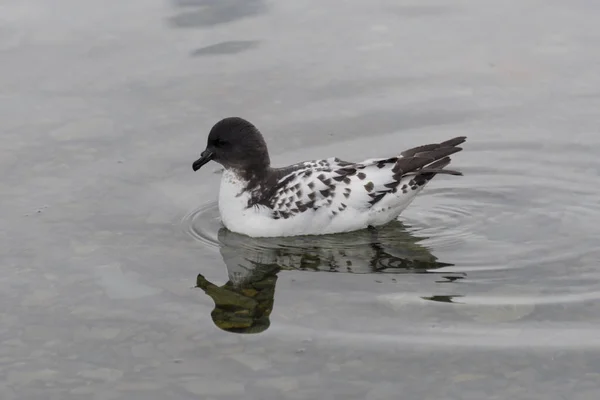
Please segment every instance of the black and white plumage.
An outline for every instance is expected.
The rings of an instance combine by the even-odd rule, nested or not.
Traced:
[[[223,224],[231,231],[256,237],[322,234],[350,231],[384,224],[396,218],[436,174],[463,175],[457,171],[444,169],[450,162],[450,155],[463,150],[459,145],[466,141],[466,137],[457,137],[441,143],[424,145],[406,150],[394,157],[370,159],[355,163],[333,158],[304,162],[281,168],[271,168],[267,147],[261,134],[255,126],[242,118],[233,117],[220,120],[210,132],[206,149],[193,165],[194,172],[211,159],[225,166],[219,194],[219,210]]]

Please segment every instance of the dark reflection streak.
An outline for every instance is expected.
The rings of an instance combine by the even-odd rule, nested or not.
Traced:
[[[238,53],[255,48],[259,45],[259,41],[253,40],[241,40],[237,41],[226,41],[218,43],[209,46],[203,47],[195,50],[190,54],[193,56],[204,56],[225,55],[229,55]]]
[[[413,236],[400,222],[394,222],[380,228],[334,235],[282,238],[251,238],[233,233],[223,228],[218,232],[221,254],[228,270],[229,281],[220,287],[205,279],[203,275],[198,274],[196,284],[216,303],[211,315],[216,326],[228,332],[241,333],[258,333],[268,329],[274,302],[275,288],[278,273],[283,270],[363,274],[372,273],[380,275],[415,273],[420,274],[442,274],[446,284],[466,277],[464,273],[451,274],[436,270],[453,264],[439,262],[427,248],[417,243],[426,238]],[[428,300],[442,301],[440,296],[434,296]]]
[[[436,296],[425,297],[421,297],[422,299],[437,302],[450,303],[461,304],[461,303],[454,300],[454,299],[462,297],[464,297],[460,295],[434,295]]]
[[[437,283],[453,283],[460,280],[465,278],[466,277],[466,273],[461,273],[461,275],[451,276],[443,276],[442,278],[447,280],[441,280],[435,282]]]
[[[173,5],[182,11],[178,14],[168,18],[169,26],[176,28],[199,28],[234,22],[243,18],[259,15],[266,12],[267,8],[264,0],[172,0]]]

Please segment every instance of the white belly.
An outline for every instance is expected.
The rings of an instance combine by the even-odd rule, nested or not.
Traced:
[[[233,172],[225,170],[221,179],[218,202],[221,219],[225,227],[231,231],[254,237],[266,237],[325,234],[351,231],[365,228],[371,225],[382,225],[396,218],[405,207],[401,209],[391,209],[384,212],[377,210],[358,210],[348,207],[344,212],[332,217],[331,212],[326,206],[316,210],[309,210],[294,215],[287,218],[273,219],[271,210],[264,206],[247,207],[249,194],[243,193],[244,185]]]

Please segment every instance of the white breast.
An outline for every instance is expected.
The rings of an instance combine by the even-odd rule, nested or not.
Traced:
[[[231,231],[256,237],[288,236],[292,235],[325,233],[330,230],[331,220],[328,210],[324,209],[315,211],[308,211],[287,219],[272,219],[272,211],[263,206],[247,207],[250,195],[244,192],[245,183],[240,180],[235,173],[225,170],[222,176],[219,194],[219,210],[222,221],[226,228]]]
[[[223,223],[230,231],[238,231],[239,225],[244,223],[252,209],[247,209],[249,195],[243,192],[244,188],[244,184],[232,171],[225,170],[222,175],[220,186],[218,204],[221,217]]]
[[[254,237],[265,237],[303,235],[322,234],[350,231],[365,228],[369,225],[378,225],[386,223],[397,217],[412,199],[402,199],[402,207],[390,207],[371,209],[359,209],[349,206],[342,212],[338,213],[336,217],[332,217],[331,207],[325,206],[315,210],[308,210],[294,215],[288,218],[273,219],[273,211],[264,206],[256,206],[248,207],[249,193],[244,192],[246,185],[235,173],[225,170],[222,176],[219,194],[219,212],[224,226],[231,231]],[[412,197],[417,193],[410,193],[408,197]]]

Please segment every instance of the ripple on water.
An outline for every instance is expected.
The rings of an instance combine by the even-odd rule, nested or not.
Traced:
[[[508,321],[525,318],[539,305],[576,303],[600,299],[600,293],[596,289],[598,279],[590,255],[599,236],[594,222],[600,214],[599,186],[589,184],[589,169],[584,162],[569,162],[569,168],[551,157],[532,157],[533,143],[527,145],[504,143],[471,162],[459,167],[466,174],[462,179],[440,179],[430,185],[396,222],[376,229],[333,235],[280,238],[252,238],[227,231],[221,226],[216,203],[209,203],[188,214],[183,221],[186,232],[209,247],[219,249],[227,266],[231,283],[242,285],[261,269],[257,279],[263,283],[268,271],[275,274],[281,270],[308,270],[357,273],[421,273],[438,274],[447,279],[435,282],[462,282],[457,285],[443,285],[443,293],[416,293],[412,296],[391,294],[378,300],[392,304],[442,304],[446,307],[455,307],[458,313],[474,321]],[[561,156],[564,162],[577,157],[565,151]],[[582,276],[594,276],[596,280],[576,279]]]
[[[253,333],[262,332],[270,326],[270,313],[273,308],[275,288],[278,273],[283,270],[294,270],[336,272],[359,274],[400,274],[404,273],[435,274],[442,281],[449,282],[464,278],[462,273],[443,272],[445,268],[453,264],[439,261],[428,248],[418,243],[424,238],[410,233],[402,223],[397,222],[375,229],[332,235],[277,238],[252,238],[231,232],[220,225],[216,203],[210,203],[187,215],[184,219],[185,231],[209,247],[218,249],[228,270],[229,281],[220,287],[210,282],[200,273],[197,278],[197,286],[213,299],[215,306],[211,314],[214,324],[227,331],[241,333]]]
[[[219,248],[220,244],[218,238],[218,231],[222,226],[216,202],[211,202],[203,205],[189,213],[183,218],[183,225],[185,232],[197,240],[211,247]]]
[[[185,231],[199,241],[211,247],[219,249],[222,254],[242,253],[246,260],[251,260],[255,263],[278,262],[283,269],[307,269],[361,273],[374,272],[404,272],[408,269],[416,269],[424,271],[445,267],[453,264],[439,262],[429,249],[418,243],[425,238],[408,232],[408,227],[396,221],[386,226],[375,229],[331,235],[272,238],[253,238],[231,232],[224,228],[220,222],[217,205],[213,202],[205,205],[188,214],[183,221]]]

